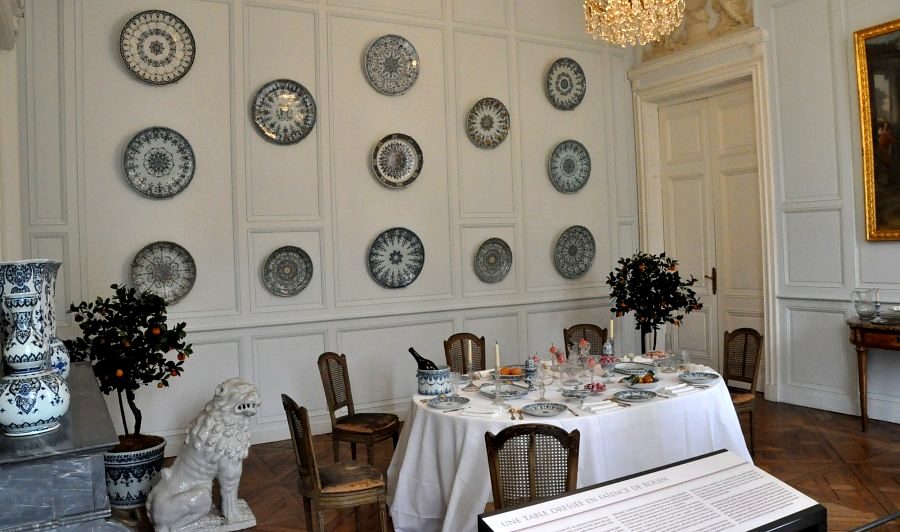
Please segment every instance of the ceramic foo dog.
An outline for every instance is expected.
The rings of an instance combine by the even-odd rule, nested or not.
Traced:
[[[147,512],[157,532],[215,531],[224,532],[249,528],[256,525],[255,517],[246,502],[237,496],[243,461],[247,457],[250,441],[249,422],[260,406],[260,398],[254,385],[240,379],[234,378],[221,383],[216,389],[213,397],[191,425],[180,453],[172,466],[161,471],[159,480],[150,493],[147,502]],[[214,478],[218,478],[221,495],[221,512],[212,505],[212,484]]]

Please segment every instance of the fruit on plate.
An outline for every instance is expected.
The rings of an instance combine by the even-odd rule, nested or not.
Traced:
[[[653,371],[649,371],[642,375],[635,375],[625,378],[624,381],[631,384],[651,384],[659,381],[655,376]]]
[[[592,383],[588,383],[584,385],[584,389],[592,393],[597,393],[605,391],[606,387],[604,383],[600,382],[596,382]]]
[[[523,369],[519,367],[500,367],[500,376],[521,376],[523,372]]]

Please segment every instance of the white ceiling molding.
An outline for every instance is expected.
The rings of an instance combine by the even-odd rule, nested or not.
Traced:
[[[24,0],[0,0],[0,51],[8,50],[12,50],[15,45],[16,31],[18,22],[24,15]]]

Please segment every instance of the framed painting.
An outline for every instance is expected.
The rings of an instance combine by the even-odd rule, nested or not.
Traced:
[[[900,19],[854,32],[860,114],[865,206],[866,240],[900,240]]]

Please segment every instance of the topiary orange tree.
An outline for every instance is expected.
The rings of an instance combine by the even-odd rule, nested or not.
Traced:
[[[662,253],[658,255],[638,252],[630,257],[623,257],[618,260],[619,267],[610,273],[607,279],[613,304],[612,311],[619,317],[633,311],[636,320],[635,328],[641,331],[641,351],[646,352],[646,334],[653,332],[653,349],[656,349],[656,332],[663,323],[671,323],[679,327],[686,313],[703,308],[691,287],[698,281],[692,276],[684,281],[680,276],[677,269],[678,262]]]
[[[81,337],[64,341],[74,361],[89,360],[102,392],[108,395],[114,391],[118,394],[119,409],[126,437],[129,433],[123,402],[128,404],[134,419],[133,432],[135,437],[140,435],[142,415],[135,402],[135,393],[140,387],[155,383],[160,388],[168,387],[170,378],[183,374],[183,362],[192,354],[191,344],[184,343],[186,323],[182,322],[170,328],[167,323],[166,304],[162,297],[149,293],[140,293],[134,288],[112,284],[114,295],[110,298],[97,297],[96,301],[70,305],[69,309],[81,331]],[[174,360],[168,359],[168,353],[175,353]]]

